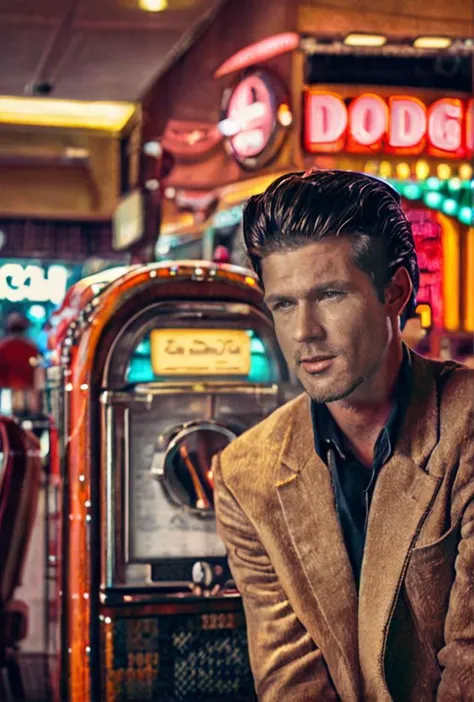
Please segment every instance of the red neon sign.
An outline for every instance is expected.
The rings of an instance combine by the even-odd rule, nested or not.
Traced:
[[[432,212],[425,210],[408,209],[405,213],[412,226],[420,274],[420,284],[417,299],[417,305],[428,305],[431,310],[433,325],[438,328],[443,327],[443,305],[442,288],[443,266],[443,254],[441,238],[441,229]]]
[[[268,37],[258,42],[244,48],[225,61],[217,70],[214,75],[215,78],[220,78],[232,73],[269,60],[282,54],[290,52],[298,48],[300,42],[300,38],[299,34],[292,32],[287,32]]]
[[[473,152],[473,130],[474,101],[466,103],[456,98],[442,98],[428,107],[415,97],[403,95],[393,96],[387,101],[375,94],[363,94],[347,103],[336,93],[308,89],[305,96],[304,144],[307,150],[314,153],[325,153],[345,150],[353,152],[370,152],[384,150],[398,154],[417,155],[426,149],[430,155],[460,158]]]
[[[240,82],[234,90],[230,98],[227,108],[227,119],[235,122],[236,133],[231,138],[231,144],[237,156],[243,159],[256,156],[262,152],[270,141],[275,121],[275,112],[272,94],[267,85],[258,74],[251,74]]]

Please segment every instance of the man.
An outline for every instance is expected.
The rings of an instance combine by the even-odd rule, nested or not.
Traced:
[[[287,175],[274,182],[263,195],[251,198],[244,213],[244,233],[249,256],[262,283],[281,349],[306,391],[231,444],[214,462],[218,527],[228,549],[230,565],[245,606],[251,663],[259,699],[265,702],[312,702],[320,700],[410,702],[474,700],[474,373],[456,364],[428,361],[409,351],[400,340],[400,320],[413,313],[419,276],[412,234],[396,193],[384,182],[358,173],[329,171]]]
[[[6,387],[18,390],[34,389],[35,385],[36,369],[38,364],[37,359],[39,355],[39,351],[35,344],[26,337],[29,326],[27,318],[19,312],[12,312],[6,317],[5,328],[6,335],[0,342],[0,387]]]

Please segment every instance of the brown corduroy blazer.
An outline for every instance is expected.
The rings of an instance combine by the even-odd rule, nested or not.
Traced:
[[[371,504],[359,592],[356,587],[337,516],[329,470],[315,452],[308,396],[299,396],[233,442],[214,462],[218,527],[227,547],[231,569],[244,601],[249,640],[250,658],[259,700],[266,702],[316,702],[320,700],[383,702],[457,702],[474,700],[474,372],[453,364],[428,361],[411,353],[414,379],[411,401],[393,455],[380,471]]]

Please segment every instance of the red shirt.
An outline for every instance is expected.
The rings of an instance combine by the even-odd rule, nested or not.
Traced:
[[[0,387],[5,387],[15,389],[30,389],[34,387],[35,371],[35,367],[31,364],[30,359],[37,357],[39,353],[38,349],[34,343],[22,337],[11,336],[0,341]]]

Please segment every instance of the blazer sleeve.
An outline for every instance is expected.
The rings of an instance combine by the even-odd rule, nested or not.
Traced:
[[[320,651],[296,616],[279,582],[270,560],[251,523],[226,485],[221,472],[220,458],[216,457],[213,464],[213,469],[218,530],[226,546],[230,568],[243,600],[246,619],[250,661],[259,702],[299,702],[330,701],[339,699]]]
[[[471,415],[470,435],[466,441],[464,454],[459,467],[459,474],[462,478],[461,490],[465,493],[465,506],[461,523],[461,533],[455,565],[455,579],[451,590],[447,616],[445,622],[445,645],[438,654],[438,659],[443,669],[436,702],[474,702],[474,429],[473,418]]]

